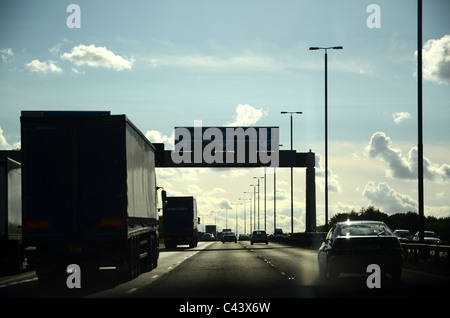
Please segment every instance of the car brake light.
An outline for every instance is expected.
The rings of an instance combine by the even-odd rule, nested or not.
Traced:
[[[348,240],[340,240],[336,241],[334,245],[334,249],[339,250],[348,250],[349,248],[349,242],[346,241]]]

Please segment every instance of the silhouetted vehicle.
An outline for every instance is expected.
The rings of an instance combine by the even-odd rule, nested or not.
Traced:
[[[319,270],[321,278],[332,279],[336,278],[341,273],[366,273],[368,265],[373,264],[380,266],[382,274],[389,273],[393,280],[399,280],[401,276],[402,266],[402,249],[399,241],[387,225],[382,222],[374,221],[349,221],[336,223],[330,230],[318,251],[318,258]]]
[[[233,232],[224,232],[221,239],[222,241],[222,243],[229,242],[233,242],[237,243],[237,239],[235,233]]]
[[[440,238],[435,232],[431,231],[424,231],[424,243],[427,244],[440,244],[441,242]],[[419,237],[419,232],[416,232],[416,233],[413,238],[414,243],[415,242],[419,242],[420,238]]]
[[[123,115],[112,115],[108,112],[23,111],[21,118],[23,239],[26,247],[35,247],[35,253],[27,255],[29,268],[36,270],[39,279],[44,281],[66,271],[69,264],[79,264],[81,271],[103,267],[114,267],[127,278],[137,277],[141,270],[150,270],[157,266],[159,251],[158,216],[156,202],[155,148],[141,132]]]
[[[214,239],[212,235],[213,234],[208,233],[204,233],[202,237],[202,240],[205,241],[213,241]]]
[[[412,241],[412,235],[409,230],[398,229],[394,231],[394,235],[398,238],[400,242],[408,243]]]
[[[276,237],[282,237],[284,236],[283,231],[281,228],[276,228],[278,229],[275,229],[273,236]]]
[[[239,237],[239,241],[248,241],[250,240],[250,236],[246,234],[240,234]]]
[[[21,198],[21,163],[6,157],[0,159],[0,272],[5,273],[14,273],[20,271],[22,267],[23,257],[22,234],[22,221]]]
[[[174,248],[178,245],[188,245],[192,248],[197,246],[198,242],[198,230],[197,225],[199,222],[197,215],[197,208],[196,199],[190,195],[185,197],[165,197],[163,211],[163,235],[166,248]]]
[[[255,243],[263,243],[268,244],[268,238],[267,233],[263,230],[256,230],[252,232],[251,239],[251,243],[252,245]]]

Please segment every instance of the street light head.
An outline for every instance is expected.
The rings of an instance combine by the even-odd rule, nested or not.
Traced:
[[[281,114],[287,114],[287,112],[285,111],[281,111]]]
[[[343,46],[336,46],[334,47],[332,48],[334,49],[343,49]]]
[[[309,50],[319,50],[319,47],[310,47]]]

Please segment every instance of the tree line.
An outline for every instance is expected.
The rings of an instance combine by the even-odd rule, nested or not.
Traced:
[[[367,209],[363,208],[358,212],[353,210],[348,213],[337,213],[330,218],[329,225],[330,229],[335,223],[350,220],[366,220],[381,221],[387,224],[392,230],[401,229],[409,230],[414,235],[419,229],[419,222],[418,213],[414,212],[388,214],[381,211],[373,206],[369,206]],[[445,242],[450,242],[450,216],[438,218],[433,216],[424,216],[424,229],[427,231],[433,231],[440,236],[441,240]],[[325,227],[319,227],[319,231]]]

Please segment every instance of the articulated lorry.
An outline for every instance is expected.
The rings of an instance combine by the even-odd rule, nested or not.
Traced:
[[[22,236],[21,184],[21,164],[18,162],[6,156],[0,159],[0,273],[14,273],[20,271],[22,268],[23,257]]]
[[[112,115],[108,112],[23,111],[21,119],[22,171],[22,223],[24,244],[30,252],[27,256],[28,268],[36,270],[39,280],[44,281],[67,269],[68,265],[75,264],[84,269],[114,268],[128,278],[137,277],[141,271],[147,271],[156,267],[159,255],[159,242],[155,164],[155,148],[135,126],[123,115]]]
[[[197,215],[197,209],[196,200],[193,196],[171,197],[167,197],[164,190],[163,193],[163,231],[164,243],[166,248],[174,248],[178,245],[188,245],[192,248],[197,246],[198,240],[198,232],[197,225],[199,222]]]

